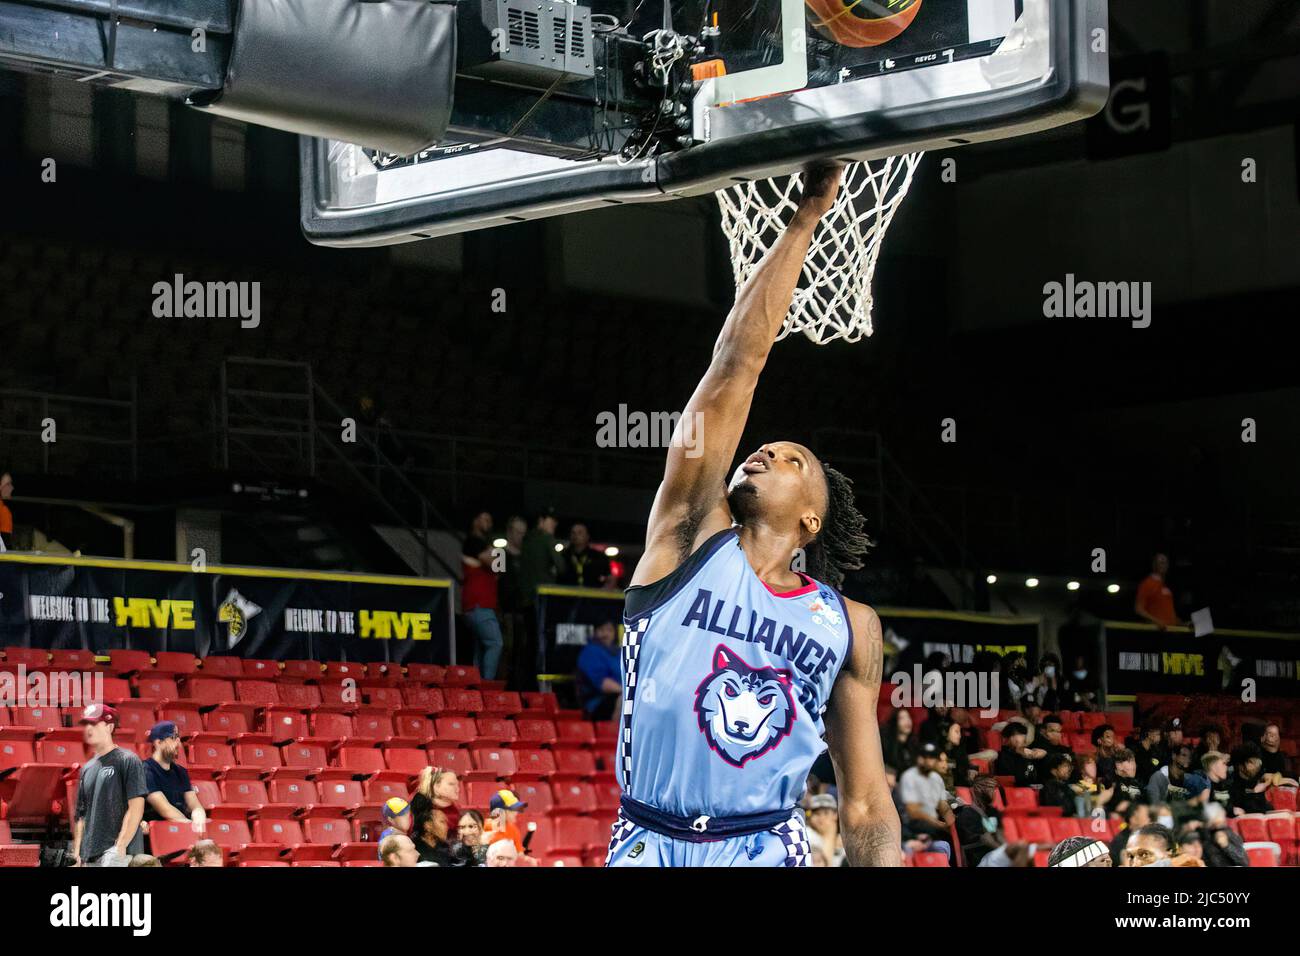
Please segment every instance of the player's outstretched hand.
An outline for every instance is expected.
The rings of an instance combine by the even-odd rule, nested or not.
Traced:
[[[800,210],[819,220],[831,209],[839,193],[844,167],[841,163],[817,163],[806,167],[803,173],[804,187],[800,203]]]

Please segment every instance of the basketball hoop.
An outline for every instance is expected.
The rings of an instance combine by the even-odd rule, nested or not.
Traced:
[[[882,242],[893,217],[909,190],[922,152],[846,165],[841,190],[833,206],[816,229],[792,305],[777,341],[798,331],[820,346],[839,339],[852,343],[872,334],[872,281]],[[791,222],[802,194],[802,173],[783,178],[746,182],[718,192],[723,229],[729,241],[737,290],[747,282],[763,257]]]

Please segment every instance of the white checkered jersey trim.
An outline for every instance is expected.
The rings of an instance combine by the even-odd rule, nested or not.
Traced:
[[[632,718],[637,682],[637,665],[642,640],[651,620],[651,615],[626,623],[621,653],[624,676],[624,684],[620,719],[619,758],[622,763],[624,791],[630,793],[632,765]]]
[[[774,827],[771,832],[777,834],[784,844],[786,852],[785,867],[807,867],[811,865],[811,848],[807,836],[803,814],[797,808],[789,820]]]

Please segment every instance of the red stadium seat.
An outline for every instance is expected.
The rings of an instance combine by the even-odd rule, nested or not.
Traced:
[[[310,735],[307,717],[298,709],[284,705],[274,705],[266,709],[264,716],[265,733],[276,743],[283,743]]]
[[[1278,856],[1272,847],[1265,846],[1263,847],[1248,847],[1246,850],[1250,867],[1275,867],[1279,865]]]
[[[271,803],[265,784],[259,780],[241,779],[227,779],[220,782],[221,806],[250,807],[260,807]]]
[[[552,713],[558,710],[558,701],[553,693],[545,692],[530,692],[526,691],[521,693],[521,700],[525,711],[534,710],[539,712]]]
[[[355,859],[343,862],[341,866],[349,868],[382,867],[383,865],[382,861],[369,859]]]
[[[588,750],[561,747],[553,750],[557,773],[564,776],[575,776],[588,777],[596,774],[596,765],[594,753]]]
[[[549,785],[540,779],[532,781],[515,781],[512,785],[512,789],[519,798],[528,805],[527,812],[533,819],[549,814],[554,806],[554,798]]]
[[[249,735],[247,739],[237,741],[234,750],[238,765],[245,767],[253,767],[268,770],[283,766],[280,751],[271,741],[269,735]]]
[[[1289,788],[1273,788],[1268,791],[1267,796],[1274,809],[1278,811],[1297,812],[1297,790]]]
[[[1006,812],[1011,813],[1029,813],[1036,812],[1039,808],[1037,793],[1033,788],[1011,786],[1005,788],[1006,800]]]
[[[278,774],[267,783],[268,798],[272,802],[302,808],[319,802],[319,795],[315,783],[301,776],[288,776]]]
[[[336,740],[349,738],[354,736],[356,732],[352,718],[348,714],[326,711],[317,711],[311,715],[310,721],[312,736],[319,738]]]
[[[49,662],[48,666],[52,669],[67,671],[82,671],[93,672],[100,669],[92,650],[84,649],[50,649],[49,654]]]
[[[377,774],[363,784],[366,804],[373,805],[376,809],[391,798],[407,799],[409,795],[408,779],[410,775],[400,772],[392,772],[384,774]]]
[[[122,676],[140,671],[148,670],[153,667],[153,657],[148,651],[127,649],[115,649],[109,651],[109,669],[114,675]]]
[[[482,699],[480,692],[469,688],[449,686],[443,689],[443,694],[446,710],[453,713],[473,713],[483,710]]]
[[[408,680],[424,683],[433,684],[442,683],[445,677],[446,666],[422,663],[408,663],[406,667],[406,676]]]
[[[1047,819],[1036,817],[1021,817],[1016,820],[1020,841],[1043,844],[1051,844],[1055,842]],[[1004,818],[1004,824],[1008,818]]]
[[[622,791],[616,779],[598,779],[593,785],[597,802],[597,811],[615,814],[619,808]]]
[[[279,692],[276,684],[269,680],[250,680],[246,679],[234,681],[236,698],[241,702],[265,706],[276,704],[280,702]]]
[[[447,668],[442,681],[449,687],[468,686],[476,686],[481,683],[481,677],[476,667],[463,665],[455,665]]]
[[[104,677],[102,680],[104,701],[114,705],[122,701],[131,699],[130,681],[121,677]]]
[[[81,741],[60,740],[55,737],[45,737],[36,742],[36,762],[55,764],[66,768],[70,768],[81,763],[87,759],[85,746]]]
[[[521,717],[516,722],[518,741],[524,744],[531,744],[548,745],[556,742],[556,733],[554,721],[545,719],[525,718]]]
[[[481,740],[499,744],[508,744],[514,742],[517,738],[517,732],[513,721],[507,718],[491,716],[480,716],[475,720],[478,736]]]
[[[544,867],[581,867],[584,865],[583,860],[580,856],[569,854],[548,854],[540,859],[540,865]]]
[[[141,699],[154,701],[176,699],[180,696],[176,680],[169,676],[158,674],[154,672],[145,672],[135,678],[135,687],[137,696]]]
[[[213,705],[236,700],[233,683],[225,679],[208,677],[191,676],[183,679],[182,695],[187,699],[195,701],[203,705]]]
[[[1053,842],[1059,842],[1073,836],[1085,835],[1081,829],[1080,821],[1073,818],[1054,818],[1047,820],[1052,837]]]
[[[911,865],[915,867],[948,867],[950,864],[948,856],[944,853],[938,852],[923,851],[912,854],[911,861]]]
[[[252,835],[255,842],[278,845],[288,848],[294,848],[306,842],[301,826],[298,821],[290,817],[277,814],[264,816],[259,814],[253,823]]]
[[[445,701],[440,689],[408,684],[402,688],[403,701],[407,707],[416,709],[425,714],[435,714],[445,709]]]
[[[404,703],[400,688],[391,686],[372,686],[365,689],[364,694],[369,705],[379,707],[394,709],[402,707]]]
[[[460,806],[478,809],[486,815],[491,798],[498,790],[502,789],[502,784],[491,781],[466,780],[462,784],[462,800]]]
[[[197,797],[201,806],[210,813],[215,807],[221,804],[222,800],[220,786],[217,781],[210,779],[195,779],[192,776],[191,781],[195,789]]]
[[[251,732],[252,728],[247,714],[243,709],[224,706],[210,710],[203,715],[204,730],[211,732],[222,734],[228,737]]]
[[[56,814],[59,808],[56,803],[65,791],[63,779],[65,768],[62,764],[37,762],[35,750],[35,732],[25,728],[0,728],[0,809],[7,820],[20,823],[41,824]]]
[[[237,678],[242,677],[244,673],[243,664],[243,659],[238,657],[222,655],[208,656],[202,660],[201,669],[203,674],[210,677]]]
[[[394,716],[393,723],[398,736],[411,737],[425,742],[434,738],[434,722],[422,713],[411,709],[398,711]]]
[[[356,735],[360,737],[384,740],[394,736],[393,720],[390,713],[380,709],[369,707],[359,708],[353,719]]]
[[[187,748],[187,763],[191,765],[211,767],[217,769],[229,768],[236,765],[234,750],[224,742],[224,736],[205,733],[195,734]]]
[[[175,722],[182,737],[187,738],[204,730],[201,713],[198,705],[191,702],[174,701],[159,706],[157,713],[159,719]]]
[[[1265,842],[1270,840],[1267,821],[1262,817],[1255,816],[1243,816],[1236,819],[1236,829],[1244,842]]]
[[[324,664],[324,676],[331,681],[340,681],[346,679],[359,681],[368,675],[365,663],[331,661]]]
[[[317,686],[323,705],[333,706],[356,707],[360,702],[358,690],[340,681],[332,680],[322,680]]]
[[[281,704],[302,710],[314,708],[322,703],[321,693],[319,687],[294,680],[281,680],[277,683]]]
[[[287,660],[282,663],[281,677],[305,680],[315,680],[321,677],[323,672],[323,666],[320,662],[308,660]]]
[[[241,662],[241,673],[249,678],[261,680],[275,680],[280,676],[281,670],[280,663],[276,660],[244,658]]]
[[[423,750],[417,748],[389,747],[382,750],[386,765],[389,770],[403,771],[411,775],[417,774],[425,767],[429,765],[428,754]]]
[[[519,774],[528,775],[547,776],[555,773],[557,769],[555,752],[538,748],[515,748],[515,754]]]
[[[153,673],[161,675],[179,675],[194,674],[198,669],[200,663],[194,655],[183,652],[160,651],[155,654],[155,663],[153,669]]]
[[[453,716],[455,717],[438,717],[435,722],[435,739],[441,742],[469,743],[477,739],[477,729],[474,721],[467,717]]]
[[[584,853],[590,850],[607,848],[610,839],[608,830],[594,817],[563,814],[553,817],[554,827],[554,842],[552,852]]]
[[[174,821],[156,821],[149,824],[148,837],[150,853],[164,862],[188,852],[200,837],[195,834],[190,823]]]
[[[523,710],[523,706],[520,696],[517,692],[497,690],[481,690],[482,707],[485,712],[494,713],[510,716],[517,714]]]
[[[508,778],[517,771],[517,765],[514,753],[509,748],[493,747],[480,747],[471,749],[471,755],[476,770],[492,774],[497,778]]]
[[[379,749],[371,747],[351,747],[345,746],[339,748],[337,752],[337,766],[359,774],[373,774],[386,769],[382,753]]]
[[[1047,868],[1049,864],[1051,849],[1036,849],[1033,860],[1033,866],[1039,868]]]
[[[40,733],[45,733],[65,727],[63,713],[58,707],[13,707],[12,712],[13,726],[29,727]]]
[[[350,809],[356,808],[365,802],[365,795],[361,782],[342,775],[341,771],[327,771],[317,776],[316,783],[321,805]]]
[[[556,722],[557,743],[564,745],[587,746],[594,746],[596,742],[595,726],[590,722],[585,720],[560,720]]]
[[[431,765],[441,768],[451,770],[461,777],[473,771],[473,764],[468,749],[441,745],[429,746],[427,751]]]
[[[305,814],[302,821],[305,840],[309,843],[330,846],[337,846],[352,841],[352,829],[346,819],[342,808],[327,806],[313,806]]]
[[[1282,852],[1282,866],[1295,866],[1300,860],[1297,859],[1297,844],[1298,834],[1295,818],[1289,814],[1275,813],[1266,818],[1269,840],[1278,844]]]
[[[566,780],[553,783],[554,806],[557,810],[581,813],[593,813],[597,808],[597,801],[594,789],[590,784],[575,780]]]
[[[288,768],[297,768],[313,771],[323,769],[329,765],[328,750],[325,742],[309,738],[283,745],[280,750],[281,754],[282,766]]]

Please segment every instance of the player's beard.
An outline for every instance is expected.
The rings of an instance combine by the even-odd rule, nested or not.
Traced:
[[[743,525],[757,517],[760,512],[760,507],[758,489],[751,483],[747,481],[742,481],[730,490],[727,497],[728,503],[734,520],[739,524]]]

